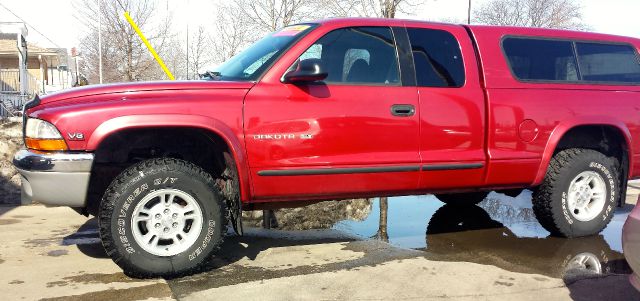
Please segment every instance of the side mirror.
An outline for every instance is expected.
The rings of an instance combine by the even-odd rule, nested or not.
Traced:
[[[321,60],[317,59],[307,59],[299,61],[295,70],[289,71],[283,76],[283,82],[288,83],[306,83],[310,82],[321,81],[325,79],[329,74],[323,70]]]

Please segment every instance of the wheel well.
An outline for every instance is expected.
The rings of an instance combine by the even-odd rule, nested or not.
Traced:
[[[101,142],[95,152],[95,158],[90,181],[87,198],[87,213],[97,215],[100,201],[104,192],[113,179],[125,169],[138,162],[152,158],[167,157],[185,160],[197,165],[209,173],[215,178],[219,178],[226,168],[224,153],[231,153],[230,148],[220,136],[203,129],[182,127],[174,128],[150,128],[125,130],[112,134]]]
[[[617,158],[621,164],[624,160],[624,157],[627,156],[627,149],[626,140],[620,130],[612,126],[598,125],[587,125],[583,126],[574,127],[563,135],[556,148],[554,154],[560,151],[571,148],[582,148],[596,150],[608,156]]]
[[[629,159],[628,155],[629,149],[624,134],[617,128],[613,126],[603,125],[586,125],[573,128],[565,133],[559,142],[554,152],[554,155],[560,151],[571,148],[580,148],[596,150],[610,157],[616,158],[620,169],[620,181],[623,194],[626,190],[626,181],[629,169]]]

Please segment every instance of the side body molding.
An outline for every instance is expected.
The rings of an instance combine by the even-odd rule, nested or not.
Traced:
[[[237,134],[226,124],[216,119],[210,117],[198,115],[168,114],[154,114],[152,115],[133,115],[116,117],[108,120],[102,123],[97,127],[88,140],[86,148],[89,152],[97,149],[102,141],[112,134],[123,130],[141,128],[181,127],[198,128],[206,130],[221,137],[227,144],[230,148],[238,169],[238,173],[240,185],[241,199],[247,202],[250,198],[250,185],[248,169],[248,164],[242,141],[242,137],[237,137],[244,134],[241,129]]]
[[[557,146],[566,133],[572,129],[581,126],[608,126],[616,128],[625,138],[626,148],[629,161],[629,171],[628,176],[631,176],[633,156],[631,134],[625,123],[609,116],[579,116],[574,118],[568,119],[561,122],[554,128],[548,140],[543,153],[540,167],[537,175],[533,183],[534,186],[542,183],[554,152]]]

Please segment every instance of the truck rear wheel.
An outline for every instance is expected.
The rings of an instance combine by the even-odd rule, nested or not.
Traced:
[[[594,150],[574,148],[561,151],[554,155],[551,161],[542,185],[537,189],[533,196],[533,210],[540,224],[553,235],[567,237],[578,237],[596,234],[605,228],[612,218],[620,192],[618,164],[616,159],[608,157],[601,153]]]
[[[212,256],[222,243],[226,228],[224,203],[217,191],[214,181],[210,175],[200,168],[186,161],[164,158],[143,161],[129,168],[116,177],[104,194],[99,213],[100,233],[103,245],[108,255],[130,276],[139,277],[177,276],[195,272]]]
[[[441,194],[437,194],[435,195],[438,199],[444,203],[449,205],[460,206],[472,206],[477,204],[483,201],[487,196],[490,192],[471,192],[467,193],[463,193]]]

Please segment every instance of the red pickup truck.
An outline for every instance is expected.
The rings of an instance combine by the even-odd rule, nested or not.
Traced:
[[[117,84],[78,88],[36,99],[25,105],[25,149],[14,156],[14,163],[23,175],[23,198],[47,204],[71,206],[98,217],[102,241],[107,253],[129,274],[142,277],[185,274],[197,270],[219,248],[229,223],[241,233],[241,211],[292,206],[323,200],[434,193],[444,202],[461,205],[478,203],[490,189],[510,193],[525,188],[534,189],[534,210],[541,224],[554,235],[572,237],[596,234],[606,226],[625,192],[627,180],[640,177],[640,40],[592,33],[526,28],[453,25],[401,20],[367,19],[332,19],[287,27],[272,33],[207,74],[208,80]]]

